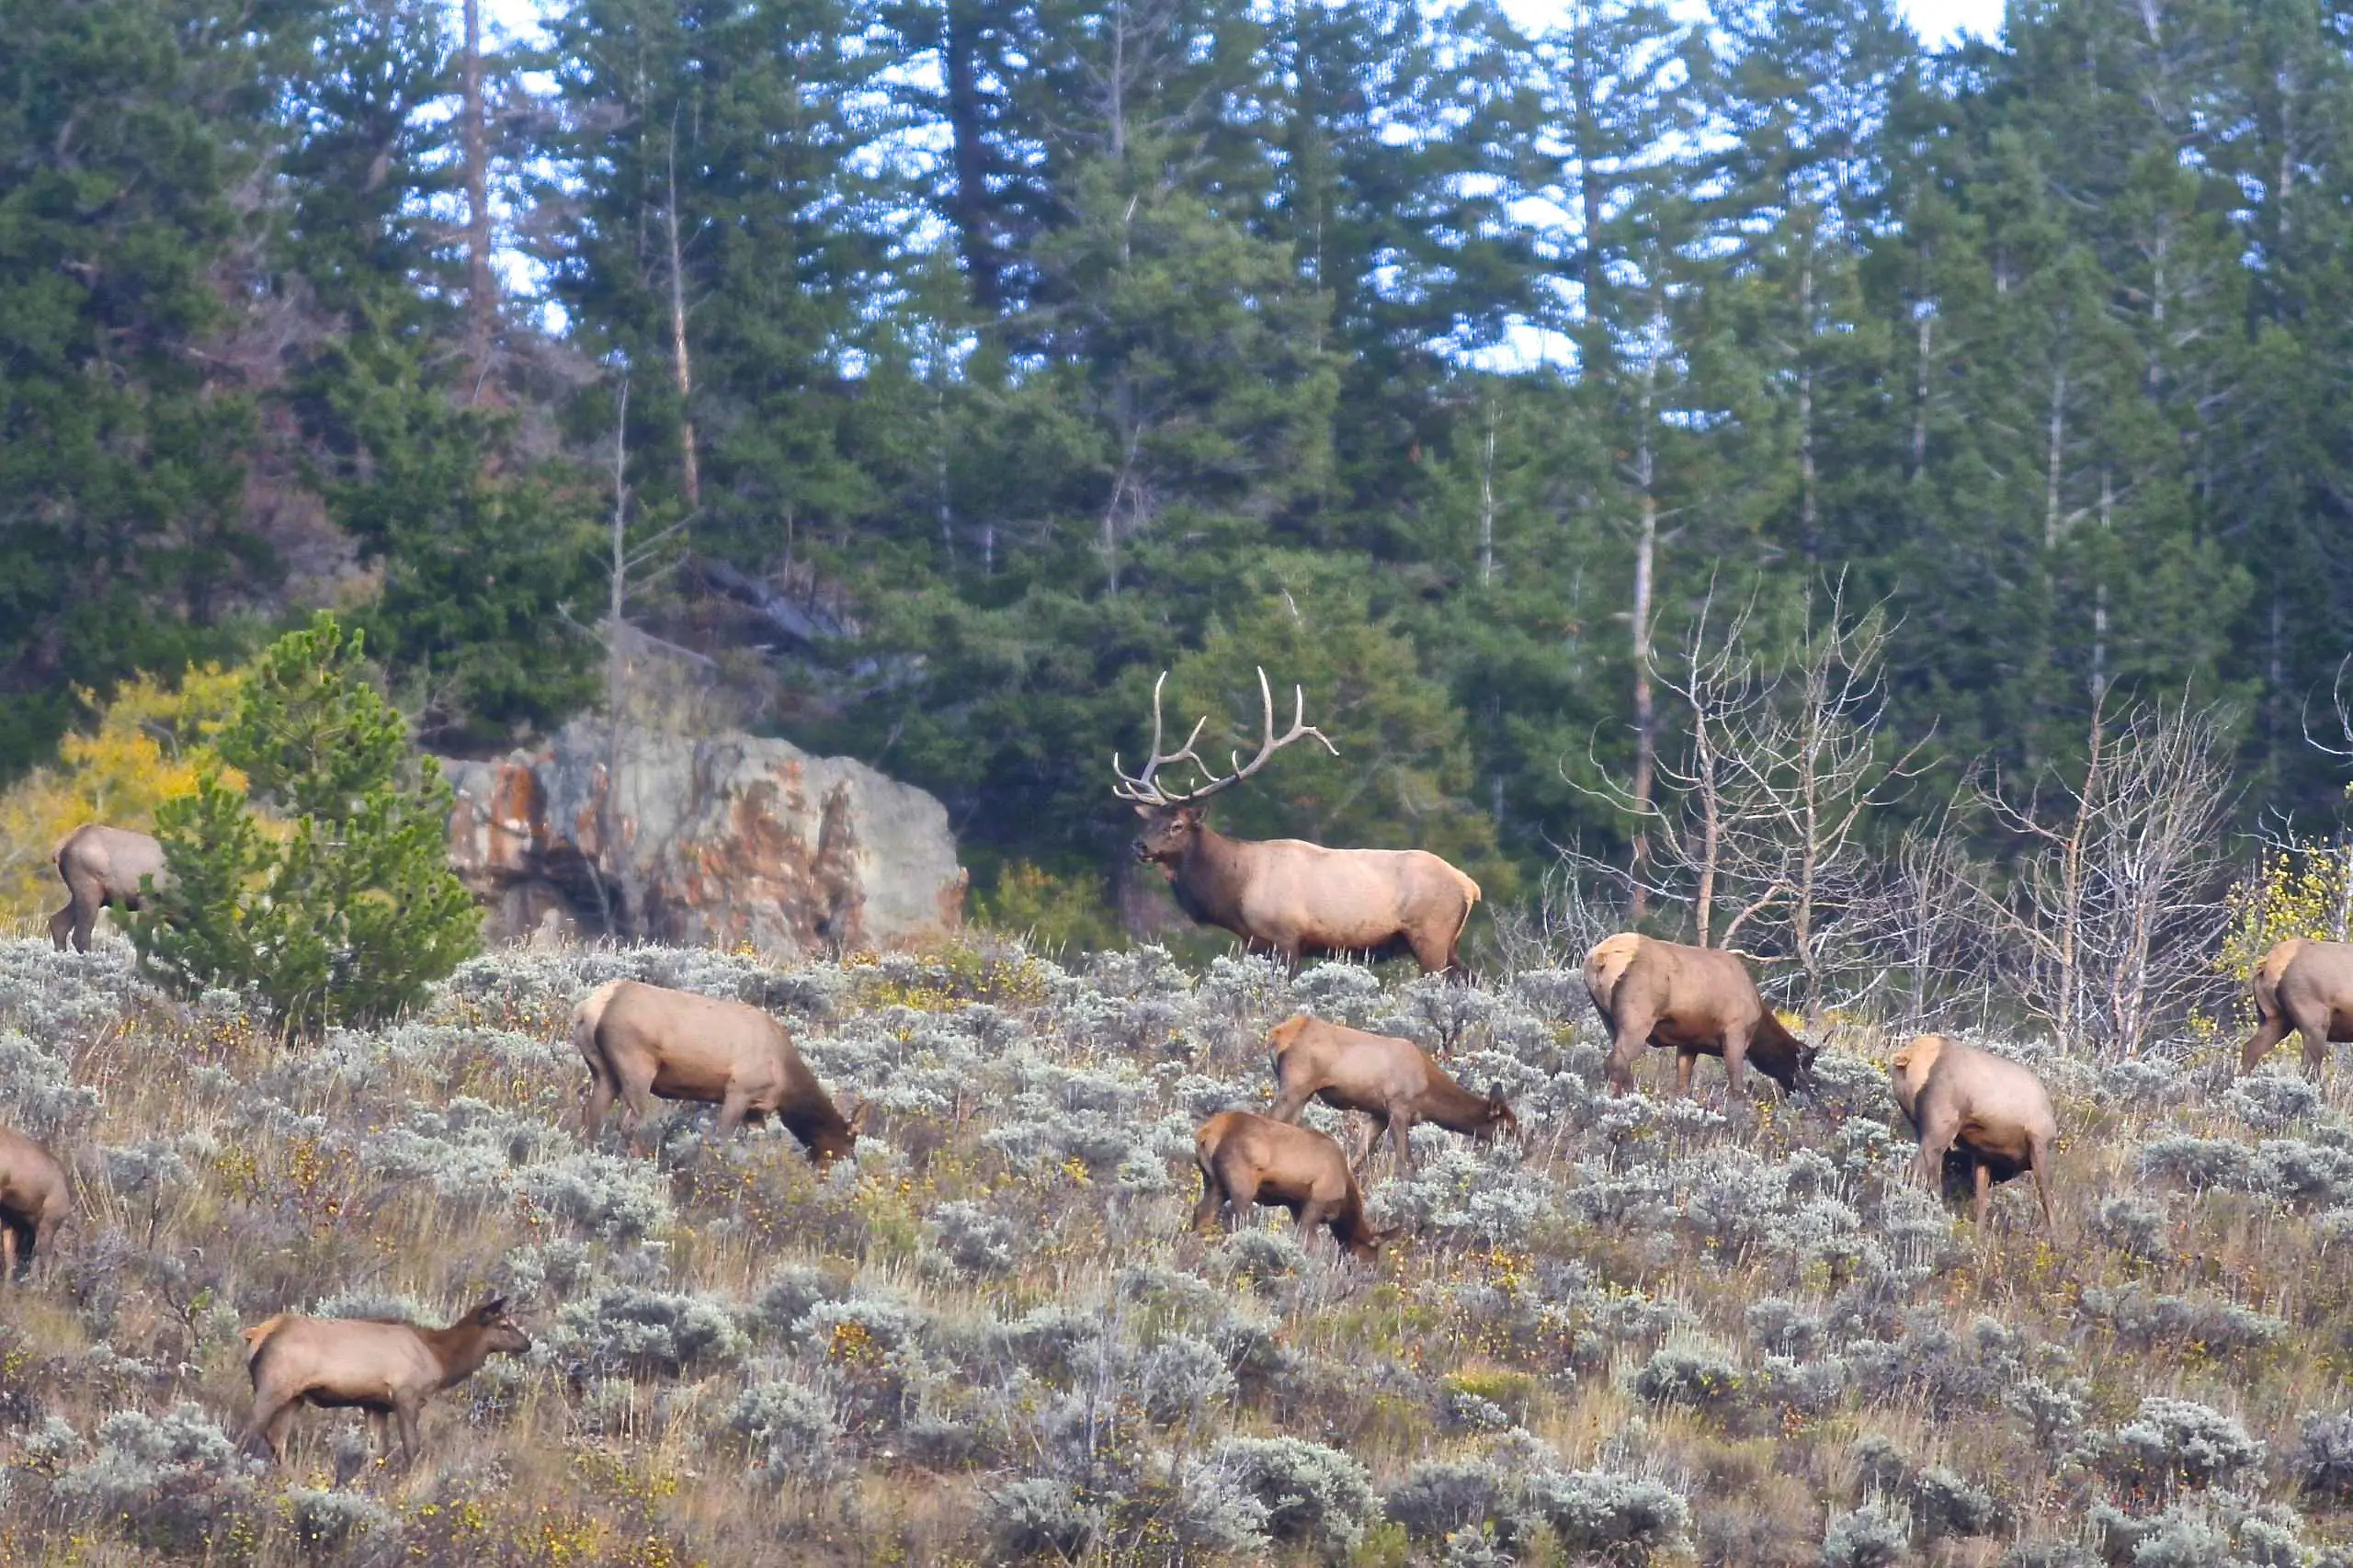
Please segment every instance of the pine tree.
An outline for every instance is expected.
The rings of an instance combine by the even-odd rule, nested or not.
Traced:
[[[215,743],[221,761],[244,772],[249,790],[243,797],[216,772],[155,813],[169,880],[132,922],[132,938],[149,970],[184,994],[222,986],[256,992],[289,1031],[311,1032],[331,1023],[380,1021],[412,1005],[478,948],[479,912],[446,862],[449,790],[431,760],[412,758],[405,725],[377,688],[364,655],[363,640],[323,612],[263,652],[240,686],[236,711]]]

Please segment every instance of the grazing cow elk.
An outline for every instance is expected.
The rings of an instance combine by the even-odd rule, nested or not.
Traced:
[[[1399,1175],[1411,1174],[1410,1128],[1423,1120],[1487,1142],[1504,1132],[1518,1136],[1518,1120],[1497,1085],[1483,1096],[1464,1089],[1414,1041],[1343,1027],[1302,1014],[1278,1024],[1269,1034],[1279,1096],[1271,1113],[1275,1120],[1294,1125],[1310,1097],[1336,1109],[1361,1111],[1372,1120],[1375,1140],[1385,1131],[1392,1140]]]
[[[1323,1133],[1245,1111],[1230,1110],[1212,1115],[1196,1132],[1196,1158],[1204,1187],[1192,1221],[1196,1231],[1212,1228],[1222,1208],[1235,1223],[1253,1204],[1285,1208],[1294,1215],[1302,1238],[1321,1225],[1328,1226],[1336,1242],[1356,1257],[1370,1260],[1389,1233],[1373,1230],[1365,1214],[1360,1192],[1338,1142]]]
[[[2257,1029],[2242,1049],[2242,1072],[2251,1072],[2292,1029],[2301,1036],[2302,1067],[2307,1077],[2317,1077],[2325,1060],[2328,1042],[2353,1040],[2353,944],[2291,937],[2274,946],[2258,963],[2250,983],[2258,1018]]]
[[[748,1006],[624,980],[606,983],[576,1006],[571,1033],[592,1077],[583,1114],[584,1137],[595,1139],[617,1096],[624,1100],[626,1130],[632,1140],[651,1108],[651,1096],[721,1105],[716,1135],[729,1137],[745,1120],[779,1119],[820,1164],[850,1153],[864,1120],[865,1106],[845,1119],[800,1055],[783,1024]]]
[[[1329,739],[1303,722],[1303,691],[1295,687],[1295,721],[1287,733],[1277,736],[1270,687],[1259,669],[1265,727],[1263,744],[1249,764],[1231,757],[1232,771],[1173,795],[1154,779],[1159,768],[1183,761],[1207,773],[1194,748],[1208,720],[1199,720],[1183,748],[1163,755],[1162,677],[1154,684],[1153,754],[1139,775],[1127,775],[1114,754],[1115,796],[1132,801],[1144,824],[1132,847],[1139,860],[1160,864],[1184,913],[1198,923],[1220,926],[1242,937],[1247,949],[1278,952],[1294,970],[1308,954],[1410,952],[1425,973],[1459,971],[1456,947],[1481,892],[1477,883],[1441,858],[1423,850],[1334,849],[1294,839],[1249,841],[1228,838],[1205,824],[1205,801],[1257,772],[1279,749],[1309,736],[1338,755]]]
[[[1803,1087],[1817,1052],[1790,1033],[1767,1006],[1741,960],[1733,952],[1692,947],[1622,932],[1604,939],[1588,953],[1582,971],[1588,994],[1613,1042],[1606,1070],[1610,1085],[1623,1092],[1632,1085],[1632,1069],[1645,1044],[1677,1051],[1677,1092],[1688,1097],[1699,1055],[1721,1055],[1726,1065],[1728,1091],[1743,1090],[1743,1064],[1751,1062],[1789,1092]]]
[[[161,842],[147,834],[91,823],[77,828],[58,843],[52,858],[69,895],[67,903],[52,915],[48,926],[54,947],[63,951],[70,938],[74,949],[86,952],[99,911],[110,904],[126,911],[141,908],[142,878],[162,881],[166,870]]]
[[[1991,1184],[2031,1171],[2047,1225],[2055,1238],[2057,1229],[2048,1176],[2056,1133],[2055,1117],[2046,1091],[2035,1074],[2023,1065],[1944,1036],[1930,1034],[1915,1038],[1896,1052],[1890,1068],[1893,1093],[1920,1138],[1914,1175],[1933,1192],[1941,1192],[1946,1156],[1956,1153],[1968,1169],[1974,1187],[1974,1218],[1981,1230],[1988,1219]]]
[[[390,1459],[388,1419],[397,1418],[404,1457],[412,1465],[420,1454],[418,1415],[426,1397],[471,1377],[492,1354],[528,1354],[532,1342],[506,1313],[505,1298],[493,1294],[449,1327],[431,1330],[403,1322],[362,1319],[322,1319],[283,1312],[242,1331],[255,1400],[242,1441],[249,1449],[264,1439],[275,1462],[284,1465],[287,1435],[301,1404],[366,1411],[376,1449]]]
[[[46,1256],[57,1229],[72,1213],[72,1202],[67,1176],[62,1165],[41,1145],[13,1131],[0,1130],[0,1282],[16,1280],[20,1265],[29,1272],[36,1261]]]

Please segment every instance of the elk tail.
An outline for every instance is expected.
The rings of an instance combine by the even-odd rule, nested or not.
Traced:
[[[267,1341],[288,1321],[291,1314],[280,1312],[258,1324],[240,1330],[240,1336],[246,1344],[245,1358],[249,1364],[257,1357]]]

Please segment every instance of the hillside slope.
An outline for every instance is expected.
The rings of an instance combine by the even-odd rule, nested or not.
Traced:
[[[225,994],[180,1010],[138,984],[119,945],[82,958],[0,943],[0,1119],[52,1141],[78,1169],[84,1204],[49,1279],[0,1300],[0,1562],[682,1563],[1102,1562],[2283,1563],[2349,1561],[2352,1344],[2353,1117],[2293,1079],[2036,1058],[2061,1103],[2060,1245],[2039,1235],[2025,1192],[2001,1194],[1992,1245],[1901,1178],[1909,1152],[1876,1065],[1833,1042],[1813,1099],[1725,1113],[1711,1063],[1696,1106],[1602,1093],[1592,1021],[1573,972],[1541,969],[1477,990],[1223,960],[1193,976],[1148,949],[1066,971],[1006,948],[777,972],[731,956],[668,949],[501,956],[468,964],[416,1021],[281,1049]],[[1485,1151],[1425,1129],[1410,1184],[1374,1167],[1374,1216],[1415,1233],[1372,1270],[1296,1241],[1281,1215],[1225,1240],[1185,1234],[1198,1119],[1267,1097],[1264,1028],[1297,1006],[1445,1046],[1466,1082],[1506,1086],[1529,1140]],[[823,1078],[877,1105],[858,1156],[820,1177],[780,1131],[709,1146],[707,1110],[670,1116],[657,1160],[579,1145],[570,1119],[585,1075],[563,1032],[572,999],[618,974],[754,1001],[789,1015]],[[508,1291],[537,1342],[428,1407],[426,1462],[405,1477],[367,1468],[357,1415],[306,1412],[283,1478],[233,1452],[247,1399],[237,1327],[284,1309],[448,1317],[487,1286]]]

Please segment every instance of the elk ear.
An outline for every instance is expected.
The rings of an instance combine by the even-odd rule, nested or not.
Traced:
[[[506,1312],[507,1299],[502,1294],[494,1294],[483,1299],[470,1315],[476,1323],[487,1324],[495,1321]]]
[[[862,1098],[852,1103],[852,1108],[847,1121],[848,1131],[853,1138],[862,1133],[871,1108],[871,1100]]]
[[[1141,818],[1148,820],[1152,818],[1158,808],[1143,802],[1137,802],[1133,804],[1134,812]]]
[[[1177,820],[1188,826],[1199,826],[1203,820],[1206,809],[1204,805],[1196,803],[1188,803],[1178,808],[1176,814]]]
[[[1491,1084],[1487,1097],[1491,1106],[1500,1109],[1507,1108],[1504,1088],[1500,1082]]]

